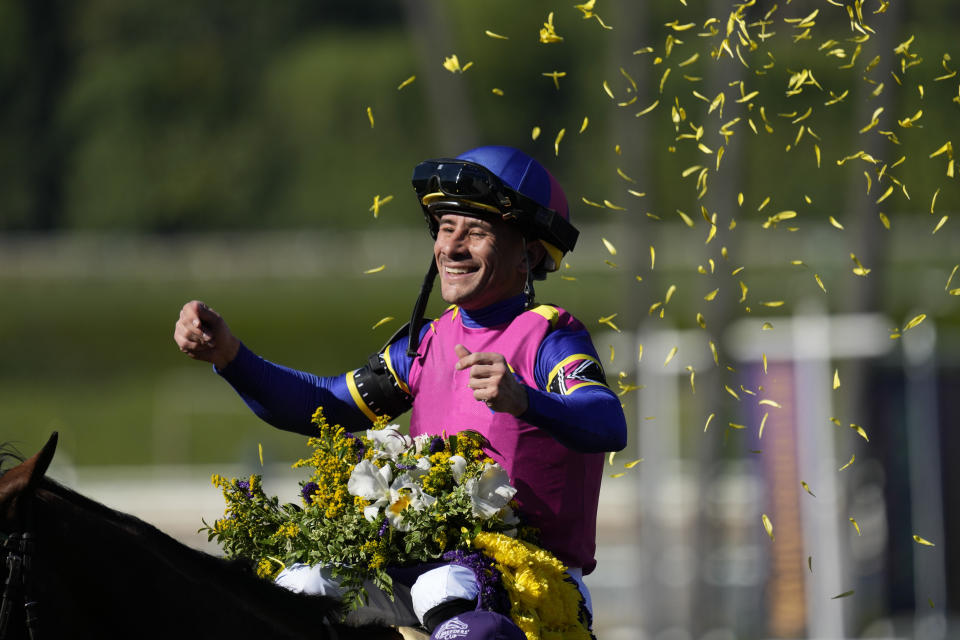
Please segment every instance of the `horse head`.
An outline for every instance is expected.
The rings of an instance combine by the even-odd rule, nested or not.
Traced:
[[[6,472],[0,478],[0,530],[7,530],[12,523],[18,523],[23,519],[27,497],[45,474],[52,460],[57,445],[58,433],[53,432],[44,447],[32,457]]]

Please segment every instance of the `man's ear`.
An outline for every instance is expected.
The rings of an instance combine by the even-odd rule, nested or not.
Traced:
[[[526,242],[527,262],[527,268],[531,271],[535,270],[545,258],[546,250],[542,243],[538,240],[533,240]]]

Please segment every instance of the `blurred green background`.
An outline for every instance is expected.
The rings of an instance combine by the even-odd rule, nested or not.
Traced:
[[[590,327],[611,382],[638,383],[637,340],[663,331],[700,331],[695,354],[681,349],[674,365],[683,395],[673,423],[652,421],[643,389],[623,395],[632,434],[627,456],[654,458],[638,434],[654,425],[680,441],[678,459],[695,470],[677,474],[699,486],[691,521],[700,547],[721,546],[726,529],[711,525],[702,501],[730,465],[752,465],[751,445],[719,427],[704,435],[702,422],[713,412],[718,426],[748,420],[746,405],[723,390],[750,388],[749,366],[737,361],[727,331],[743,318],[785,323],[801,311],[878,314],[893,332],[921,313],[936,332],[930,419],[941,440],[923,453],[943,462],[941,507],[956,506],[959,479],[947,461],[960,359],[960,278],[950,275],[960,260],[960,197],[953,157],[960,108],[955,37],[960,11],[951,0],[865,2],[861,9],[875,36],[858,39],[842,2],[744,3],[742,12],[750,33],[774,33],[751,48],[728,23],[732,2],[598,2],[594,19],[570,4],[412,0],[252,2],[0,0],[0,426],[0,436],[31,454],[54,429],[62,434],[58,462],[84,468],[196,464],[212,472],[229,463],[254,464],[259,442],[269,463],[288,463],[303,453],[303,439],[263,426],[208,367],[185,359],[171,340],[180,305],[196,297],[216,308],[250,347],[271,360],[325,375],[358,367],[409,315],[431,244],[408,182],[414,164],[482,144],[514,144],[542,160],[565,187],[582,238],[562,271],[538,288],[539,298],[568,307]],[[814,634],[811,627],[778,627],[765,572],[739,592],[701,577],[680,585],[637,562],[636,573],[651,582],[600,592],[615,609],[619,592],[648,601],[640,626],[611,627],[608,638],[747,638]],[[866,424],[874,442],[851,444],[863,464],[888,473],[878,485],[870,474],[840,481],[839,506],[880,485],[887,519],[876,526],[892,538],[909,497],[903,441],[917,424],[900,413],[908,362],[896,351],[886,355],[831,361],[844,383],[834,394],[836,414]],[[911,635],[891,621],[927,607],[909,543],[880,542],[868,558],[844,538],[863,599],[847,604],[846,635]],[[960,525],[952,515],[937,549],[948,577],[933,611],[955,613],[960,557],[947,542]],[[551,11],[561,42],[542,44],[537,35]],[[646,515],[626,524],[612,539],[634,543]],[[644,363],[659,366],[667,354],[648,345]],[[791,96],[789,80],[805,69],[809,82]],[[454,53],[467,71],[453,74],[442,63]],[[798,216],[766,227],[769,217],[784,210]],[[669,593],[683,594],[673,608],[656,604]],[[871,271],[866,278],[854,274],[852,255]],[[642,488],[642,467],[622,483]],[[716,343],[721,367],[712,363],[707,341]],[[684,367],[697,365],[695,394]],[[740,594],[719,604],[714,589]],[[598,321],[613,314],[620,334]],[[394,198],[372,213],[375,196]],[[732,55],[717,52],[725,35]]]

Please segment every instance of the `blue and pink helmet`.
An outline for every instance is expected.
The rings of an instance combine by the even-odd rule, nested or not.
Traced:
[[[467,151],[454,158],[442,158],[423,161],[414,170],[412,181],[432,235],[437,236],[437,211],[464,211],[478,215],[495,215],[518,226],[525,237],[541,241],[548,255],[540,267],[545,272],[557,270],[565,253],[573,249],[579,233],[569,222],[569,210],[566,196],[555,178],[538,162],[520,150],[505,146],[484,146]]]

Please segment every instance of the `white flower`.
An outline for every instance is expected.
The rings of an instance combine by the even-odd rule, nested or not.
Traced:
[[[408,508],[418,512],[432,505],[437,500],[423,491],[421,486],[410,473],[405,473],[396,478],[390,488],[390,503],[385,512],[390,525],[401,531],[410,531],[410,525],[405,522],[404,514]],[[425,472],[420,471],[417,477]]]
[[[391,488],[392,472],[389,465],[379,468],[369,460],[363,460],[354,467],[347,485],[348,492],[352,495],[362,497],[372,503],[364,508],[364,516],[369,521],[373,521],[378,515],[381,507],[391,502]]]
[[[466,469],[467,464],[466,459],[459,455],[454,455],[449,458],[449,463],[451,467],[455,482],[460,484]]]
[[[383,429],[377,430],[367,430],[367,437],[372,440],[377,451],[376,459],[387,458],[395,460],[399,455],[413,444],[413,440],[408,436],[399,433],[399,425],[389,425]]]
[[[517,534],[517,530],[516,525],[520,524],[520,519],[509,505],[506,505],[499,513],[499,515],[504,524],[512,528],[503,531],[502,533],[508,537],[515,538]]]
[[[466,490],[471,499],[473,515],[487,519],[491,518],[507,505],[516,493],[516,489],[510,485],[508,475],[499,465],[486,463],[479,477],[467,479]]]

